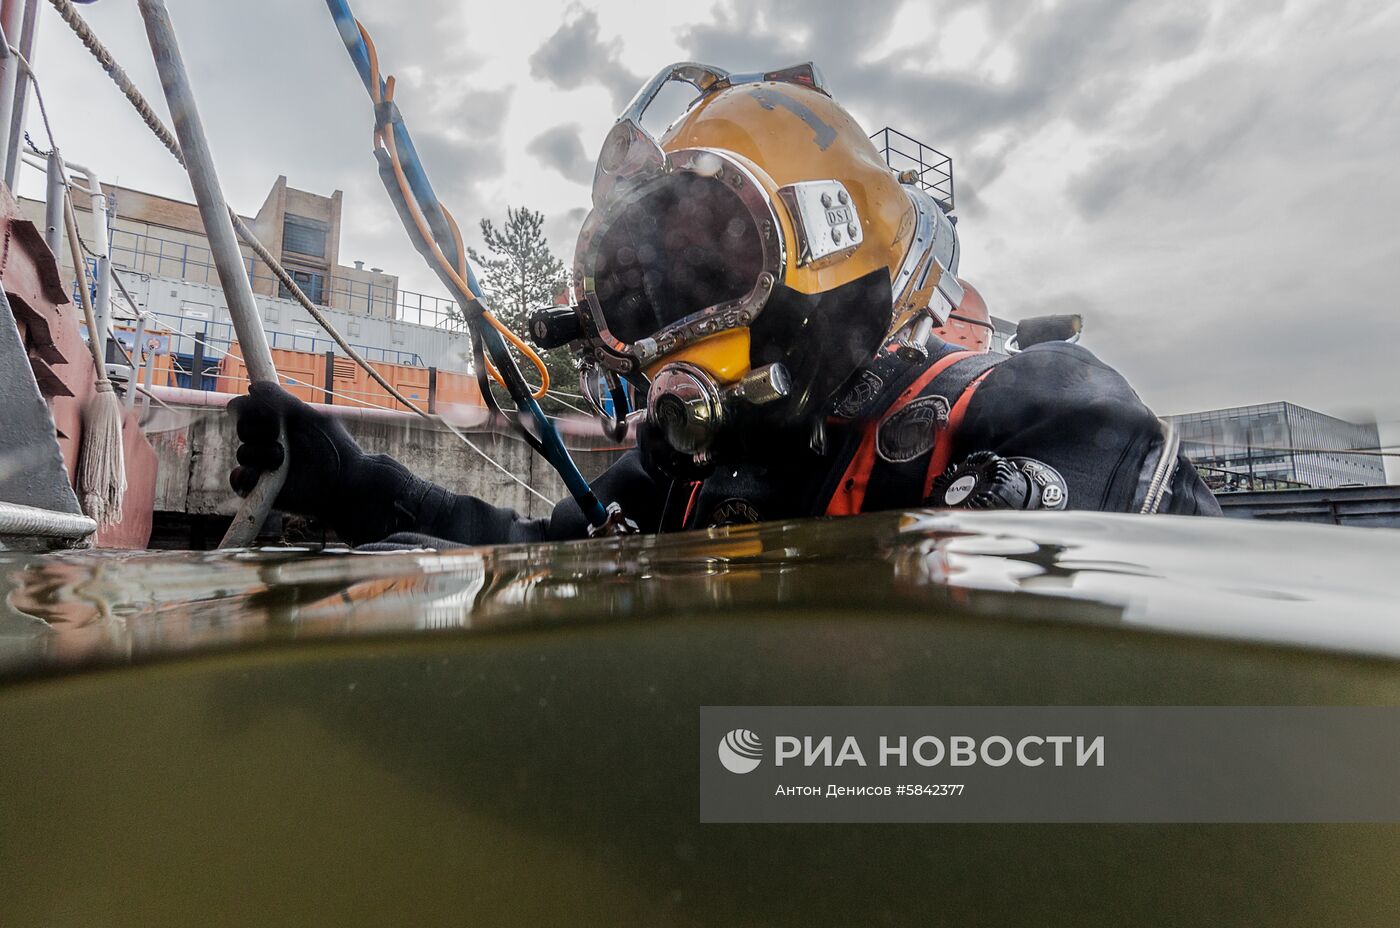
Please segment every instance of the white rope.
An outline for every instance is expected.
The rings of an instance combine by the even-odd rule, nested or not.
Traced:
[[[594,415],[564,400],[560,399],[558,394],[553,391],[550,391],[546,394],[556,402],[574,411],[592,419]]]
[[[33,85],[34,92],[40,112],[46,135],[49,141],[51,150],[57,148],[44,100],[37,77],[26,57],[15,47],[7,45],[10,54],[17,59],[29,77],[29,83]]]
[[[535,489],[509,470],[489,456],[472,442],[452,424],[439,417],[439,421],[470,448],[495,467],[529,492],[551,506],[555,505],[557,501],[549,498]]]

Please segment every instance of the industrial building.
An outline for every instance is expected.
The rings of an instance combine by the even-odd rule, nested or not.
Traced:
[[[1384,459],[1378,453],[1380,437],[1376,423],[1354,423],[1284,401],[1203,411],[1167,417],[1181,431],[1182,450],[1216,492],[1384,485],[1385,479]]]
[[[255,215],[242,217],[314,302],[333,308],[381,318],[397,318],[397,277],[355,261],[353,266],[340,263],[340,250],[343,192],[336,190],[329,197],[289,186],[286,176],[278,177]],[[197,207],[192,203],[117,185],[102,184],[108,205],[113,263],[138,273],[201,283],[217,283],[209,258],[208,243]],[[250,247],[241,245],[256,294],[285,297],[278,282],[256,260]],[[81,199],[75,201],[80,229],[91,242],[92,217],[87,203]],[[42,203],[22,197],[20,206],[25,217],[39,223],[43,216]],[[71,272],[71,256],[64,252],[63,267]]]
[[[410,398],[434,405],[446,387],[449,402],[477,402],[474,385],[468,386],[471,358],[470,341],[451,300],[400,289],[397,276],[361,261],[341,261],[342,192],[323,195],[291,187],[283,175],[277,178],[255,215],[243,217],[261,241],[285,267],[305,294],[322,308],[349,343],[402,387]],[[157,385],[243,392],[241,367],[230,368],[227,355],[235,351],[235,335],[196,204],[116,185],[104,184],[111,264],[146,319],[141,346]],[[269,342],[288,378],[284,385],[304,399],[331,403],[334,394],[353,404],[393,408],[399,405],[361,373],[244,243],[244,258]],[[135,348],[135,316],[120,298],[112,299],[115,334],[129,355]],[[86,242],[96,243],[102,236],[85,197],[75,200],[79,228]],[[41,201],[20,199],[21,215],[43,227],[45,209]],[[72,250],[59,248],[62,279],[74,280]],[[109,359],[120,373],[123,359],[113,345]],[[94,257],[86,256],[90,280],[96,280]]]

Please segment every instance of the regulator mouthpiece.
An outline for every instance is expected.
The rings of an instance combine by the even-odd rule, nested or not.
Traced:
[[[764,405],[789,396],[792,382],[785,367],[779,362],[753,370],[732,386],[722,389],[708,372],[687,362],[677,362],[666,366],[654,377],[648,396],[647,415],[649,423],[660,431],[669,445],[678,452],[700,458],[706,457],[723,429],[733,421],[733,408],[739,404]]]
[[[648,395],[647,414],[649,422],[661,431],[670,446],[683,454],[702,455],[709,450],[725,419],[725,411],[718,387],[710,374],[695,366],[681,361],[663,368],[654,379]]]

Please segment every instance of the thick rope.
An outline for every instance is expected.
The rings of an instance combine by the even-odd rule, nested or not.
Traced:
[[[178,141],[170,130],[165,127],[151,106],[68,0],[50,0],[51,4],[91,53],[111,79],[133,105],[151,130],[183,167],[184,159]]]

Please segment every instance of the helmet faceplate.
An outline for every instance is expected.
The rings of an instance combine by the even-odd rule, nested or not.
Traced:
[[[879,312],[880,337],[859,339],[867,362],[882,343],[925,313],[939,325],[962,297],[955,276],[958,254],[955,228],[939,204],[915,185],[901,183],[855,120],[826,93],[817,70],[808,64],[766,74],[736,75],[691,62],[665,68],[640,91],[606,138],[595,174],[592,210],[582,226],[574,266],[575,305],[582,324],[584,360],[645,386],[668,364],[685,363],[688,377],[698,370],[712,378],[717,389],[747,395],[743,379],[758,375],[773,347],[754,343],[764,309],[780,293],[787,307],[810,306],[824,314],[821,323],[791,333],[809,343],[788,348],[810,352],[819,363],[824,345],[811,343],[815,330],[840,333],[846,313],[838,295],[861,295],[862,307],[849,307],[851,327],[870,330],[869,282],[877,269],[889,281],[889,312]],[[659,140],[643,129],[640,117],[667,81],[689,81],[701,94]],[[851,363],[847,345],[824,373],[821,389]],[[800,407],[807,413],[821,405],[810,382]]]

